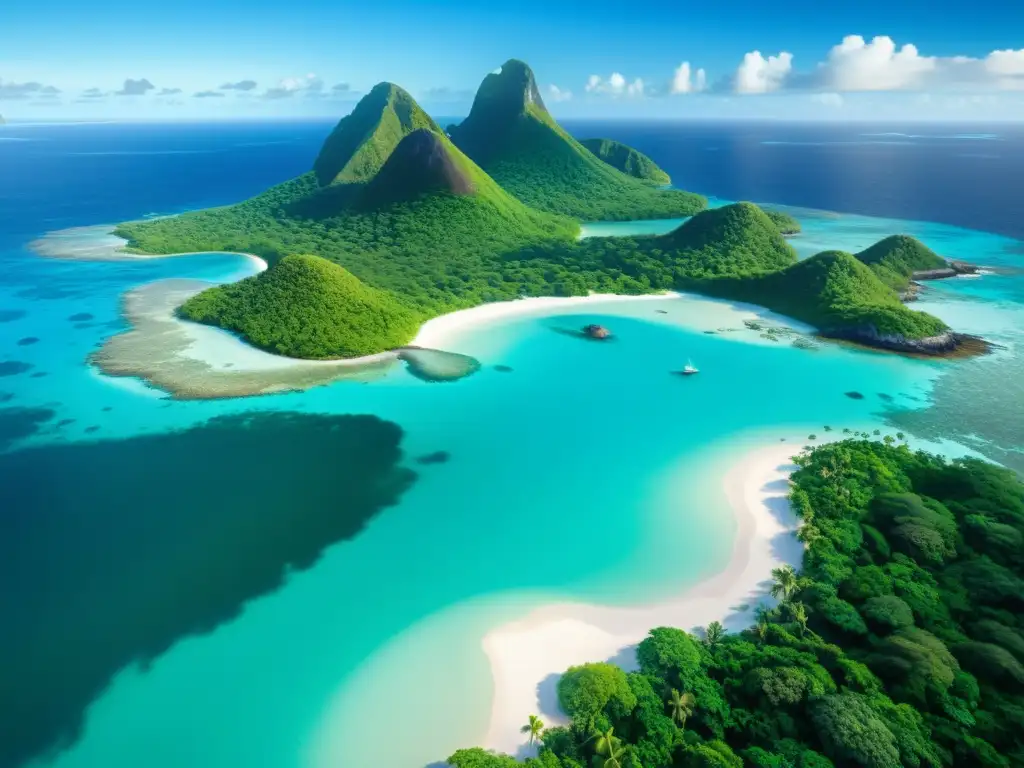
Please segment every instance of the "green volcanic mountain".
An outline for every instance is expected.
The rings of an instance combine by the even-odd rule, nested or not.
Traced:
[[[671,182],[670,176],[646,155],[620,142],[608,139],[584,139],[579,142],[604,162],[629,176],[658,184],[665,185]]]
[[[713,295],[753,302],[816,326],[823,335],[849,339],[873,345],[923,352],[944,351],[953,342],[946,337],[948,329],[939,319],[925,313],[910,310],[901,303],[896,293],[879,279],[874,272],[851,254],[828,250],[776,272],[741,278],[732,277],[698,281],[693,288]],[[913,342],[940,337],[934,349],[926,345],[917,348]]]
[[[497,194],[496,185],[477,168],[442,135],[427,129],[417,129],[404,138],[378,172],[369,182],[363,191],[360,203],[364,209],[374,209],[397,203],[406,202],[437,193],[465,196],[475,194],[482,188],[493,194]]]
[[[691,193],[655,190],[650,184],[628,176],[600,159],[561,128],[546,109],[530,68],[519,60],[510,60],[503,65],[500,72],[487,75],[479,89],[469,116],[459,125],[448,128],[452,141],[503,187],[531,207],[587,220],[617,220],[667,218],[691,215],[706,207],[706,198]]]
[[[314,173],[321,186],[337,183],[366,182],[375,175],[402,139],[414,130],[426,129],[441,133],[440,129],[404,89],[387,82],[376,85],[358,104],[352,113],[342,119],[325,142],[314,164]]]
[[[949,266],[944,259],[915,238],[905,235],[892,235],[856,254],[857,259],[867,265],[888,285],[898,290],[907,287],[914,272],[941,269]]]
[[[686,267],[687,277],[698,278],[728,275],[750,275],[781,270],[797,262],[797,257],[795,252],[782,236],[777,226],[767,214],[754,204],[741,202],[701,212],[675,230],[657,239],[659,248],[672,251],[679,262]]]
[[[355,357],[405,345],[415,336],[422,317],[401,304],[394,296],[366,285],[341,266],[316,256],[297,255],[286,257],[264,272],[236,283],[211,288],[189,299],[178,311],[187,319],[215,325],[237,332],[253,345],[272,352],[305,358]]]

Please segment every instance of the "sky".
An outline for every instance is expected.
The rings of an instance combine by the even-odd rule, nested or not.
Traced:
[[[121,120],[305,119],[343,116],[376,83],[387,79],[407,89],[431,114],[453,116],[467,114],[480,79],[510,57],[530,63],[549,109],[558,118],[666,119],[923,120],[1024,120],[1024,2],[1020,0],[859,0],[850,3],[803,0],[704,2],[503,0],[247,0],[176,0],[172,3],[139,3],[135,0],[12,0],[0,14],[0,114],[10,120],[116,119]]]

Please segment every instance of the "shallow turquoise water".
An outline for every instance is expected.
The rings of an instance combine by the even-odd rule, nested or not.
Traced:
[[[55,415],[19,445],[121,438],[196,425],[216,415],[263,410],[373,414],[402,426],[405,463],[420,475],[399,505],[382,511],[357,537],[331,547],[311,569],[293,575],[284,588],[248,603],[241,616],[204,635],[181,640],[145,670],[127,669],[89,710],[82,739],[50,763],[61,768],[272,766],[380,765],[415,768],[479,739],[486,727],[491,683],[478,641],[487,629],[548,600],[566,598],[619,602],[656,600],[722,568],[730,552],[733,522],[720,490],[721,469],[739,450],[785,437],[795,442],[827,424],[837,428],[916,424],[915,434],[936,439],[981,436],[974,446],[1008,452],[1015,438],[991,414],[1006,391],[988,378],[971,391],[984,408],[954,422],[939,394],[986,365],[1020,365],[1012,349],[1020,328],[1020,277],[998,276],[939,284],[928,292],[928,309],[971,319],[972,329],[1004,340],[1010,350],[987,361],[927,362],[824,345],[814,352],[762,342],[752,333],[707,335],[678,300],[621,302],[514,320],[468,333],[453,350],[477,356],[485,366],[479,374],[451,385],[424,384],[400,369],[374,385],[340,383],[298,394],[225,401],[178,402],[100,377],[81,363],[91,348],[118,328],[117,300],[126,288],[170,275],[233,280],[251,267],[237,256],[207,255],[135,264],[97,264],[45,261],[18,252],[4,258],[16,278],[0,287],[0,310],[27,313],[0,324],[2,360],[26,362],[32,369],[0,379],[9,406],[52,409]],[[829,215],[804,219],[806,234],[793,242],[799,249],[852,248],[875,232],[911,231],[946,255],[988,263],[1015,263],[1011,240],[936,225]],[[558,332],[593,321],[613,327],[616,341],[598,345]],[[426,712],[403,715],[401,740],[393,739],[397,696],[430,700]],[[411,458],[443,449],[452,455],[448,463],[420,467]],[[692,357],[702,375],[686,379],[670,374]],[[252,481],[237,470],[216,479],[228,485]]]

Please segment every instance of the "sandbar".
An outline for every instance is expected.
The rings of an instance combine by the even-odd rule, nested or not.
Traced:
[[[737,518],[737,532],[730,561],[722,572],[690,589],[677,598],[641,607],[614,607],[573,603],[542,606],[523,618],[492,630],[483,638],[483,647],[491,666],[494,687],[490,722],[483,747],[521,757],[532,753],[519,730],[530,714],[539,714],[547,727],[568,723],[557,704],[556,680],[569,666],[598,661],[613,661],[629,671],[636,668],[635,648],[653,627],[672,626],[690,631],[718,620],[732,633],[753,624],[753,610],[762,602],[774,604],[768,593],[772,569],[787,564],[800,567],[803,548],[795,536],[798,521],[788,505],[789,474],[797,468],[792,462],[795,445],[764,446],[744,455],[724,476],[723,490]]]

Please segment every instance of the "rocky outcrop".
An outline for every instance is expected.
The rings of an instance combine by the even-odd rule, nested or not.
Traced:
[[[600,340],[608,339],[611,335],[610,331],[603,326],[595,324],[591,324],[586,326],[582,329],[582,333],[589,338]]]
[[[911,275],[911,280],[928,280],[943,279],[953,277],[964,274],[976,274],[980,268],[976,265],[961,261],[950,261],[947,267],[937,269],[914,271]]]
[[[911,339],[898,334],[882,334],[873,326],[859,326],[857,327],[831,329],[820,334],[824,337],[848,341],[875,348],[911,354],[934,356],[949,356],[979,354],[988,350],[988,343],[978,337],[954,332],[949,330],[934,336],[917,339]]]

